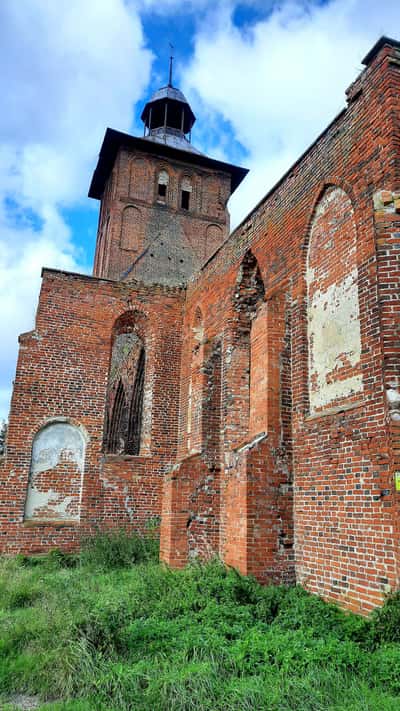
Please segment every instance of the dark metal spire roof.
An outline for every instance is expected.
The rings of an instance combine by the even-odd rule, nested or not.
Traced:
[[[159,129],[160,127],[178,129],[184,134],[188,134],[191,130],[196,118],[188,102],[182,92],[178,89],[172,86],[165,86],[155,92],[145,106],[142,113],[141,118],[150,134],[153,129]]]
[[[167,158],[175,159],[229,174],[231,178],[231,193],[235,190],[247,173],[246,169],[209,158],[192,145],[190,139],[191,130],[196,118],[184,94],[178,89],[172,85],[172,63],[173,57],[170,57],[169,78],[169,84],[157,90],[146,104],[142,113],[141,118],[145,126],[144,138],[137,138],[111,129],[107,129],[89,191],[89,196],[94,198],[101,199],[106,181],[112,169],[119,149],[123,147],[129,150],[161,155]]]
[[[164,99],[169,99],[178,101],[187,104],[189,107],[189,104],[186,98],[182,92],[178,89],[172,86],[173,85],[168,85],[157,90],[152,96],[149,103]]]

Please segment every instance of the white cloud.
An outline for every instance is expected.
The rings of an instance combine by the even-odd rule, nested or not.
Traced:
[[[252,171],[231,202],[232,222],[237,223],[248,212],[345,104],[344,91],[362,68],[361,59],[382,33],[400,37],[400,5],[398,0],[384,0],[380,3],[370,0],[332,0],[323,5],[313,2],[278,2],[269,16],[243,31],[233,24],[231,9],[217,7],[213,24],[207,19],[199,29],[195,42],[194,56],[185,75],[184,91],[190,96],[199,98],[207,112],[216,111],[231,124],[235,137],[249,153],[245,164]],[[211,144],[202,143],[210,150]]]
[[[10,385],[15,365],[18,333],[32,328],[42,265],[81,271],[86,269],[72,242],[70,231],[60,211],[85,201],[91,174],[106,125],[128,131],[132,119],[133,105],[142,95],[149,80],[152,55],[144,46],[141,24],[136,11],[120,0],[3,0],[0,4],[0,63],[2,67],[2,111],[0,115],[0,294],[2,329],[0,356],[0,418],[7,415]]]
[[[199,119],[193,140],[211,154],[234,162],[238,151],[230,144],[231,134],[220,129],[221,118],[230,123],[235,136],[249,154],[244,162],[252,171],[231,202],[233,224],[245,215],[344,105],[344,90],[361,69],[360,60],[382,33],[400,37],[400,5],[397,0],[331,0],[321,5],[310,0],[283,0],[279,2],[260,0],[156,0],[1,0],[0,5],[0,61],[2,69],[2,111],[0,115],[0,295],[2,327],[0,350],[0,419],[7,414],[7,399],[14,370],[18,333],[32,328],[42,265],[81,271],[85,268],[60,210],[85,202],[90,177],[106,126],[128,131],[132,118],[133,104],[141,98],[148,83],[152,57],[144,45],[140,17],[145,14],[195,15],[194,55],[184,74],[184,90],[193,101]],[[240,4],[263,12],[265,18],[238,30],[232,16]]]

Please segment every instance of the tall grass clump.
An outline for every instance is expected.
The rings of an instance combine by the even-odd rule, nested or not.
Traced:
[[[174,571],[157,563],[155,540],[119,531],[100,533],[85,542],[80,556],[66,556],[57,551],[41,558],[0,559],[0,709],[14,709],[10,702],[18,694],[34,695],[46,711],[264,711],[397,711],[400,707],[400,646],[397,621],[400,596],[391,597],[384,608],[367,619],[348,614],[297,587],[262,586],[215,561]]]
[[[95,534],[82,539],[80,557],[82,565],[105,570],[128,567],[134,564],[158,561],[159,545],[158,539],[153,535],[144,535],[134,532],[129,532],[124,529],[110,529],[103,531],[99,531]]]

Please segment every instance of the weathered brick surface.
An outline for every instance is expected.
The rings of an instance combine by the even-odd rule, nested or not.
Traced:
[[[230,176],[176,161],[166,161],[164,157],[132,152],[121,148],[106,186],[100,212],[98,238],[94,268],[95,275],[119,280],[129,269],[126,279],[137,279],[146,283],[161,283],[171,285],[183,283],[193,274],[226,238],[229,232],[229,215],[226,209],[226,204],[230,194]],[[181,208],[181,193],[183,180],[188,181],[191,189],[189,210]],[[160,173],[168,175],[165,198],[160,198],[157,192]]]
[[[399,587],[399,493],[394,490],[394,474],[400,467],[399,235],[400,231],[400,53],[396,43],[384,42],[368,60],[368,66],[347,92],[348,106],[226,241],[227,217],[220,207],[228,193],[225,175],[200,174],[156,157],[120,152],[103,196],[94,274],[119,279],[141,252],[148,256],[120,282],[45,271],[35,330],[22,337],[11,414],[6,459],[0,460],[4,494],[0,507],[3,550],[45,550],[53,545],[76,546],[80,533],[100,525],[141,527],[161,514],[161,558],[177,568],[192,558],[219,554],[226,563],[263,581],[298,581],[310,590],[364,614],[382,602],[385,592]],[[48,525],[22,521],[33,437],[50,418],[62,417],[84,428],[88,435],[80,522]],[[105,402],[114,324],[126,312],[133,314],[146,349],[144,431],[140,457],[105,456],[102,447]],[[195,215],[182,214],[177,204],[180,182],[189,171],[192,179]],[[169,171],[168,206],[157,204],[155,176],[164,168]],[[180,253],[188,261],[182,269],[176,261]],[[155,285],[158,268],[165,286]],[[208,251],[203,234],[213,240]]]
[[[10,418],[3,492],[0,508],[2,549],[8,552],[19,550],[36,551],[60,545],[71,547],[77,544],[82,533],[105,524],[141,527],[161,512],[160,494],[163,473],[176,458],[178,405],[176,394],[178,388],[181,334],[176,325],[182,319],[182,290],[164,287],[147,288],[49,270],[45,270],[34,332],[22,336]],[[80,522],[48,525],[24,520],[24,510],[33,436],[52,418],[64,418],[84,428],[88,438],[83,483]],[[120,315],[138,311],[147,327],[143,336],[146,347],[146,386],[152,410],[146,414],[150,423],[149,438],[144,447],[145,456],[127,456],[105,455],[102,450],[107,385],[113,328]]]
[[[398,498],[393,485],[393,442],[398,440],[396,419],[389,425],[388,406],[383,387],[385,373],[389,371],[392,385],[399,376],[398,349],[398,242],[393,223],[398,221],[395,192],[399,184],[398,102],[400,77],[397,48],[384,45],[351,89],[349,105],[201,271],[201,275],[190,282],[185,309],[189,314],[199,307],[204,315],[205,341],[221,337],[223,357],[222,381],[223,453],[219,507],[221,524],[219,549],[226,560],[245,572],[254,572],[261,580],[291,576],[292,535],[295,543],[296,579],[311,590],[364,613],[382,601],[385,591],[398,587]],[[335,191],[338,200],[321,231],[321,241],[312,258],[326,284],[340,284],[356,268],[358,310],[351,311],[361,342],[359,355],[334,353],[338,365],[323,375],[332,382],[361,374],[362,387],[331,397],[310,411],[309,363],[307,269],[311,231],[323,196]],[[265,310],[279,293],[286,306],[285,333],[281,347],[268,347],[268,326],[258,345],[257,321],[253,324],[250,348],[254,360],[248,365],[248,346],[238,339],[234,302],[241,266],[249,248],[257,260],[265,290]],[[374,194],[381,189],[390,193],[379,228],[379,214],[374,207]],[[247,450],[255,460],[249,465],[245,447],[257,433],[256,429],[267,430],[267,437]],[[181,416],[187,402],[187,380],[181,379]],[[264,349],[264,373],[256,363]],[[280,392],[274,418],[273,391]],[[294,488],[293,515],[291,507],[291,484]],[[284,566],[277,563],[283,548]],[[257,468],[257,451],[264,450]],[[353,247],[349,245],[346,235],[352,235]],[[268,402],[267,412],[259,410]],[[268,510],[264,527],[262,516]]]

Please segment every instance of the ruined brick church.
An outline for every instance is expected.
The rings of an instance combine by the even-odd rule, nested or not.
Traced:
[[[295,582],[354,611],[367,612],[400,584],[399,531],[400,471],[400,43],[383,36],[363,59],[364,70],[346,92],[348,104],[231,235],[227,201],[248,171],[203,155],[189,140],[195,117],[183,94],[171,84],[157,91],[143,109],[144,136],[140,138],[107,129],[88,195],[101,203],[93,276],[45,268],[34,330],[21,336],[5,455],[0,460],[0,542],[2,552],[41,552],[56,547],[74,549],[83,534],[110,526],[146,530],[159,524],[162,560],[177,568],[194,558],[218,555],[227,564],[264,582]]]

